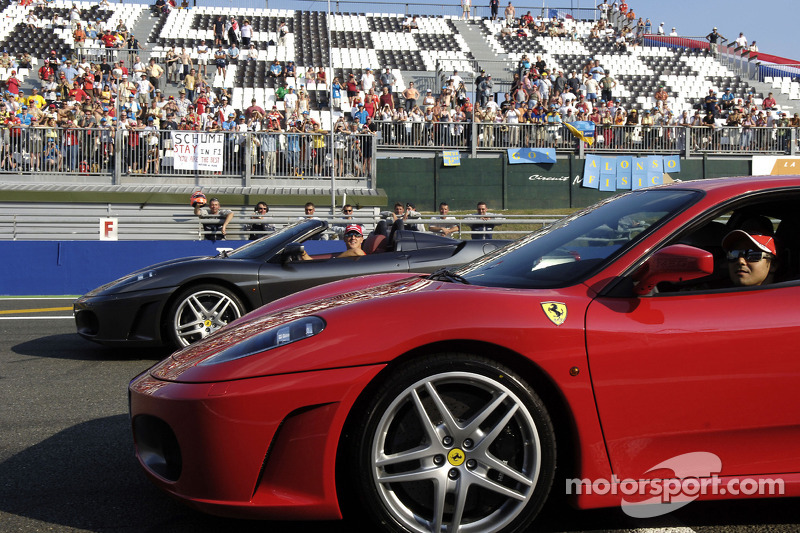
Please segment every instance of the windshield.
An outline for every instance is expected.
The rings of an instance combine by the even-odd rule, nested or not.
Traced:
[[[319,220],[303,220],[287,226],[267,236],[249,243],[229,253],[228,257],[239,259],[258,259],[263,257],[267,254],[273,253],[274,248],[284,243],[293,242],[298,238],[304,236],[316,228],[325,228],[326,222]]]
[[[456,272],[471,284],[512,288],[554,288],[568,286],[579,282],[598,270],[606,261],[625,250],[660,223],[700,198],[701,194],[697,191],[665,189],[630,192],[614,197],[570,216],[549,227],[533,233],[505,247],[460,268]]]

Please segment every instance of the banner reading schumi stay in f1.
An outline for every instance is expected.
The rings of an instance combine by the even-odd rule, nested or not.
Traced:
[[[680,159],[679,155],[638,157],[624,156],[613,157],[586,155],[582,185],[584,187],[597,189],[601,191],[634,190],[649,186],[662,184],[665,173],[675,173],[680,172]]]

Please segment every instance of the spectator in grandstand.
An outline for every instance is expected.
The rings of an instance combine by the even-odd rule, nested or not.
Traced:
[[[774,97],[772,92],[768,92],[768,97],[763,100],[762,105],[762,109],[767,110],[773,110],[777,109],[777,103]]]
[[[289,86],[286,94],[283,99],[286,115],[287,117],[296,111],[297,111],[298,97],[294,90],[294,86]]]
[[[381,88],[388,88],[390,92],[391,92],[396,81],[396,78],[392,72],[390,67],[386,67],[385,72],[381,74],[380,78]]]
[[[494,94],[492,77],[491,75],[487,75],[478,88],[479,94],[479,103],[481,107],[484,107],[493,95]]]
[[[612,90],[617,86],[617,82],[611,77],[610,72],[606,72],[603,78],[599,82],[601,89],[601,98],[606,101],[609,101],[613,99]]]
[[[750,58],[752,59],[756,59],[759,50],[755,40],[754,40],[749,47],[748,50],[750,53]]]
[[[338,77],[334,77],[332,81],[331,88],[331,99],[332,97],[331,105],[333,109],[341,109],[341,100],[342,92],[344,89]]]
[[[663,85],[659,85],[659,87],[654,96],[656,103],[659,108],[663,108],[663,106],[669,96],[668,92],[665,89]]]
[[[510,0],[504,11],[506,26],[510,27],[514,25],[515,13],[515,9]]]
[[[220,44],[215,52],[215,56],[216,75],[220,76],[224,80],[226,76],[226,69],[228,62],[228,56]]]
[[[226,23],[226,27],[227,31],[226,33],[230,46],[238,48],[240,41],[240,30],[238,22],[235,17],[231,17],[229,21]]]
[[[285,46],[288,34],[289,33],[289,29],[286,22],[280,22],[278,29],[278,46]]]
[[[202,74],[204,77],[208,77],[207,70],[207,66],[209,58],[211,54],[211,50],[207,44],[205,40],[201,40],[200,44],[196,47],[197,59],[198,71],[202,66]]]
[[[385,86],[382,89],[382,93],[378,100],[380,108],[387,106],[392,110],[395,108],[393,98],[389,87]]]
[[[498,15],[499,4],[499,0],[489,0],[490,14],[490,18],[493,22],[497,19]]]
[[[348,98],[348,108],[353,108],[355,105],[355,101],[359,94],[359,87],[355,79],[355,75],[351,72],[348,76],[348,80],[345,84]]]
[[[678,31],[677,33],[676,27],[672,27],[672,29],[669,35],[672,37],[677,37],[678,35]]]
[[[717,105],[718,100],[716,94],[716,93],[713,89],[709,89],[709,94],[705,96],[704,101],[704,105],[705,111],[713,116],[717,114],[718,110]]]
[[[226,51],[228,59],[228,63],[234,62],[239,59],[240,54],[240,50],[236,41],[230,43],[230,45]]]
[[[151,58],[147,67],[146,68],[150,84],[151,84],[153,91],[160,89],[160,78],[164,75],[164,71],[162,67],[156,63],[155,58]]]
[[[721,103],[720,105],[722,110],[727,111],[731,110],[733,108],[735,101],[735,96],[732,92],[730,87],[727,87],[724,92],[720,99]]]
[[[739,37],[734,41],[735,43],[736,48],[743,50],[747,48],[748,39],[744,36],[743,32],[740,32]]]
[[[141,50],[146,50],[146,48],[142,46],[132,33],[127,40],[123,40],[128,50],[129,60],[134,56],[138,55]]]
[[[709,48],[710,54],[714,56],[718,55],[718,48],[720,40],[724,41],[727,39],[717,31],[717,27],[714,27],[710,33],[705,37],[709,44]]]
[[[242,47],[249,47],[250,45],[253,34],[253,29],[251,24],[248,19],[244,19],[240,30],[242,43]]]
[[[364,74],[362,74],[360,82],[361,86],[361,90],[367,93],[375,86],[375,77],[370,68],[367,68]]]

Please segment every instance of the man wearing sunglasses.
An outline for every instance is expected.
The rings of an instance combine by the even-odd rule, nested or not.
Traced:
[[[727,254],[729,274],[734,286],[756,286],[772,283],[774,274],[777,267],[777,252],[774,238],[769,228],[761,233],[754,231],[750,233],[741,229],[732,231],[723,239],[722,246]]]
[[[338,258],[355,257],[360,256],[364,256],[367,254],[361,248],[364,239],[362,226],[355,224],[349,224],[346,228],[344,236],[344,241],[346,245],[347,249],[336,257]]]

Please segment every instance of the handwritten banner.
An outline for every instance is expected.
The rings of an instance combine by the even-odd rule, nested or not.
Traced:
[[[223,167],[223,147],[224,133],[212,133],[181,131],[171,131],[172,139],[174,163],[175,169],[198,171],[208,171],[221,172]]]

